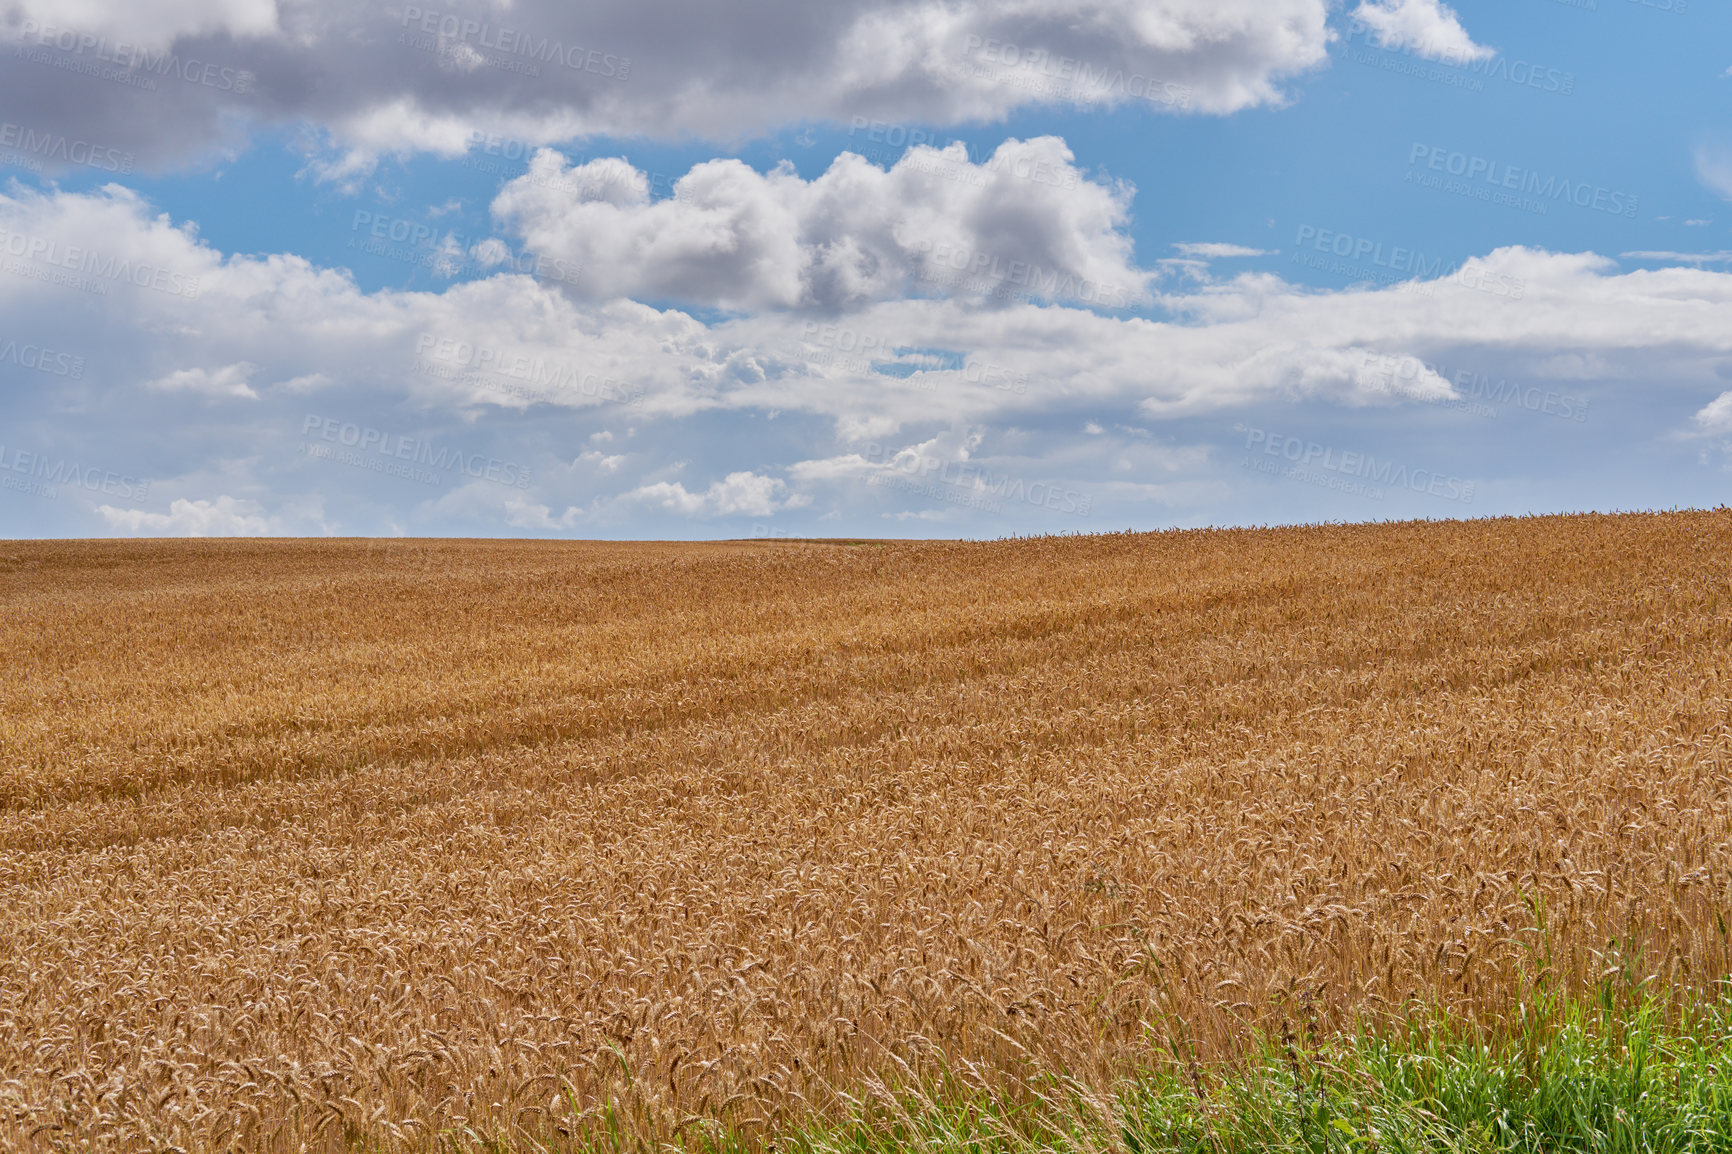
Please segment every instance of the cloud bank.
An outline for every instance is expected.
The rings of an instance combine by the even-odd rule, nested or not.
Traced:
[[[0,103],[23,125],[97,143],[124,142],[148,164],[178,163],[218,146],[241,147],[247,125],[311,122],[351,156],[326,171],[350,172],[372,155],[399,149],[460,154],[478,129],[546,143],[596,135],[728,139],[775,130],[797,119],[843,122],[860,115],[940,124],[991,121],[1031,106],[1144,107],[1156,112],[1222,114],[1283,101],[1282,81],[1324,64],[1329,37],[1327,0],[945,0],[761,0],[750,5],[719,5],[692,0],[522,0],[507,7],[457,0],[411,5],[365,0],[194,0],[13,0],[0,9]]]
[[[533,531],[597,531],[649,515],[685,525],[841,515],[877,504],[906,511],[941,493],[933,518],[980,516],[979,507],[948,499],[994,477],[1032,478],[1061,501],[1200,502],[1218,481],[1207,443],[1162,441],[1140,426],[1226,428],[1305,401],[1342,413],[1447,414],[1471,392],[1463,367],[1516,379],[1554,417],[1551,393],[1648,407],[1680,437],[1723,431],[1732,348],[1732,274],[1699,267],[1625,271],[1608,257],[1500,248],[1431,283],[1319,293],[1259,272],[1199,282],[1195,272],[1153,281],[1155,316],[961,297],[862,296],[841,314],[784,309],[708,318],[505,273],[432,292],[362,291],[346,273],[290,256],[224,255],[120,186],[97,192],[0,195],[0,304],[16,344],[57,351],[35,361],[42,388],[18,394],[4,461],[72,462],[82,469],[55,509],[83,508],[98,526],[119,532],[312,532],[393,528],[402,497],[369,496],[377,485],[409,493],[421,524],[502,523]],[[100,490],[104,472],[153,482],[132,505]],[[742,258],[714,283],[778,286]],[[1500,423],[1516,454],[1528,433]],[[83,411],[109,414],[101,425],[67,419]],[[1062,200],[1048,206],[1056,221],[1071,219]]]

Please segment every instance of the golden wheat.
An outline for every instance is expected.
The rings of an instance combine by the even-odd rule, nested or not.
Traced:
[[[1542,974],[1581,990],[1614,965],[1698,986],[1728,973],[1732,865],[1732,512],[922,544],[768,542],[685,545],[440,542],[0,543],[0,1146],[291,1150],[579,1135],[610,1111],[631,1137],[668,1141],[718,1120],[753,1134],[830,1112],[871,1082],[959,1071],[1007,1091],[1048,1070],[1098,1084],[1167,1053],[1205,1064],[1233,1058],[1258,1028],[1328,1029],[1401,1017],[1415,1001],[1495,1020]]]

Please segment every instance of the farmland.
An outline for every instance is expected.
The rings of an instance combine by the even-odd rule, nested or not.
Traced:
[[[1608,982],[1703,991],[1732,970],[1732,512],[1725,511],[938,543],[773,541],[691,544],[434,541],[6,542],[0,557],[0,1148],[322,1149],[685,1139],[721,1131],[755,1140],[842,1118],[870,1094],[950,1083],[1013,1100],[1055,1073],[1102,1092],[1139,1070],[1171,1068],[1200,1086],[1271,1039],[1393,1030],[1438,1013],[1493,1032],[1555,997],[1586,997]]]

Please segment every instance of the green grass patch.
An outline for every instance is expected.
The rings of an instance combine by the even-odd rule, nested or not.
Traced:
[[[1296,1154],[1390,1154],[1494,1151],[1659,1154],[1732,1150],[1732,998],[1704,1004],[1649,998],[1630,1009],[1611,1001],[1525,1009],[1501,1040],[1458,1023],[1434,1021],[1392,1034],[1337,1038],[1311,1046],[1268,1040],[1256,1058],[1230,1071],[1205,1072],[1176,1061],[1172,1068],[1128,1080],[1107,1096],[1057,1078],[1014,1108],[983,1094],[890,1092],[855,1101],[855,1115],[844,1125],[791,1135],[774,1148],[801,1154],[991,1154],[1039,1150],[1201,1154],[1278,1151]],[[711,1148],[751,1149],[751,1144],[722,1140]]]
[[[1051,1076],[1019,1083],[1011,1093],[995,1093],[965,1071],[945,1070],[938,1078],[846,1096],[846,1119],[768,1138],[737,1133],[710,1119],[690,1119],[676,1145],[643,1140],[629,1121],[605,1109],[576,1141],[569,1135],[547,1144],[444,1134],[439,1147],[513,1154],[526,1150],[704,1154],[1030,1154],[1036,1150],[1098,1154],[1474,1154],[1505,1151],[1526,1154],[1732,1154],[1732,987],[1729,981],[1711,998],[1607,986],[1597,998],[1571,1002],[1542,996],[1493,1030],[1445,1017],[1415,1018],[1407,1027],[1333,1037],[1309,1044],[1291,1037],[1262,1040],[1250,1060],[1205,1070],[1175,1051],[1166,1066],[1123,1079],[1105,1093],[1069,1077]]]

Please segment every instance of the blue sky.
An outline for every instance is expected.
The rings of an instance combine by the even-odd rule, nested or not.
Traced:
[[[0,532],[15,537],[216,534],[630,537],[953,536],[1722,504],[1732,448],[1732,10],[1694,0],[1257,2],[743,5],[736,29],[685,5],[331,6],[309,3],[292,19],[255,0],[89,6],[85,25],[62,28],[51,4],[0,6],[0,134]],[[506,18],[578,53],[527,75]]]

